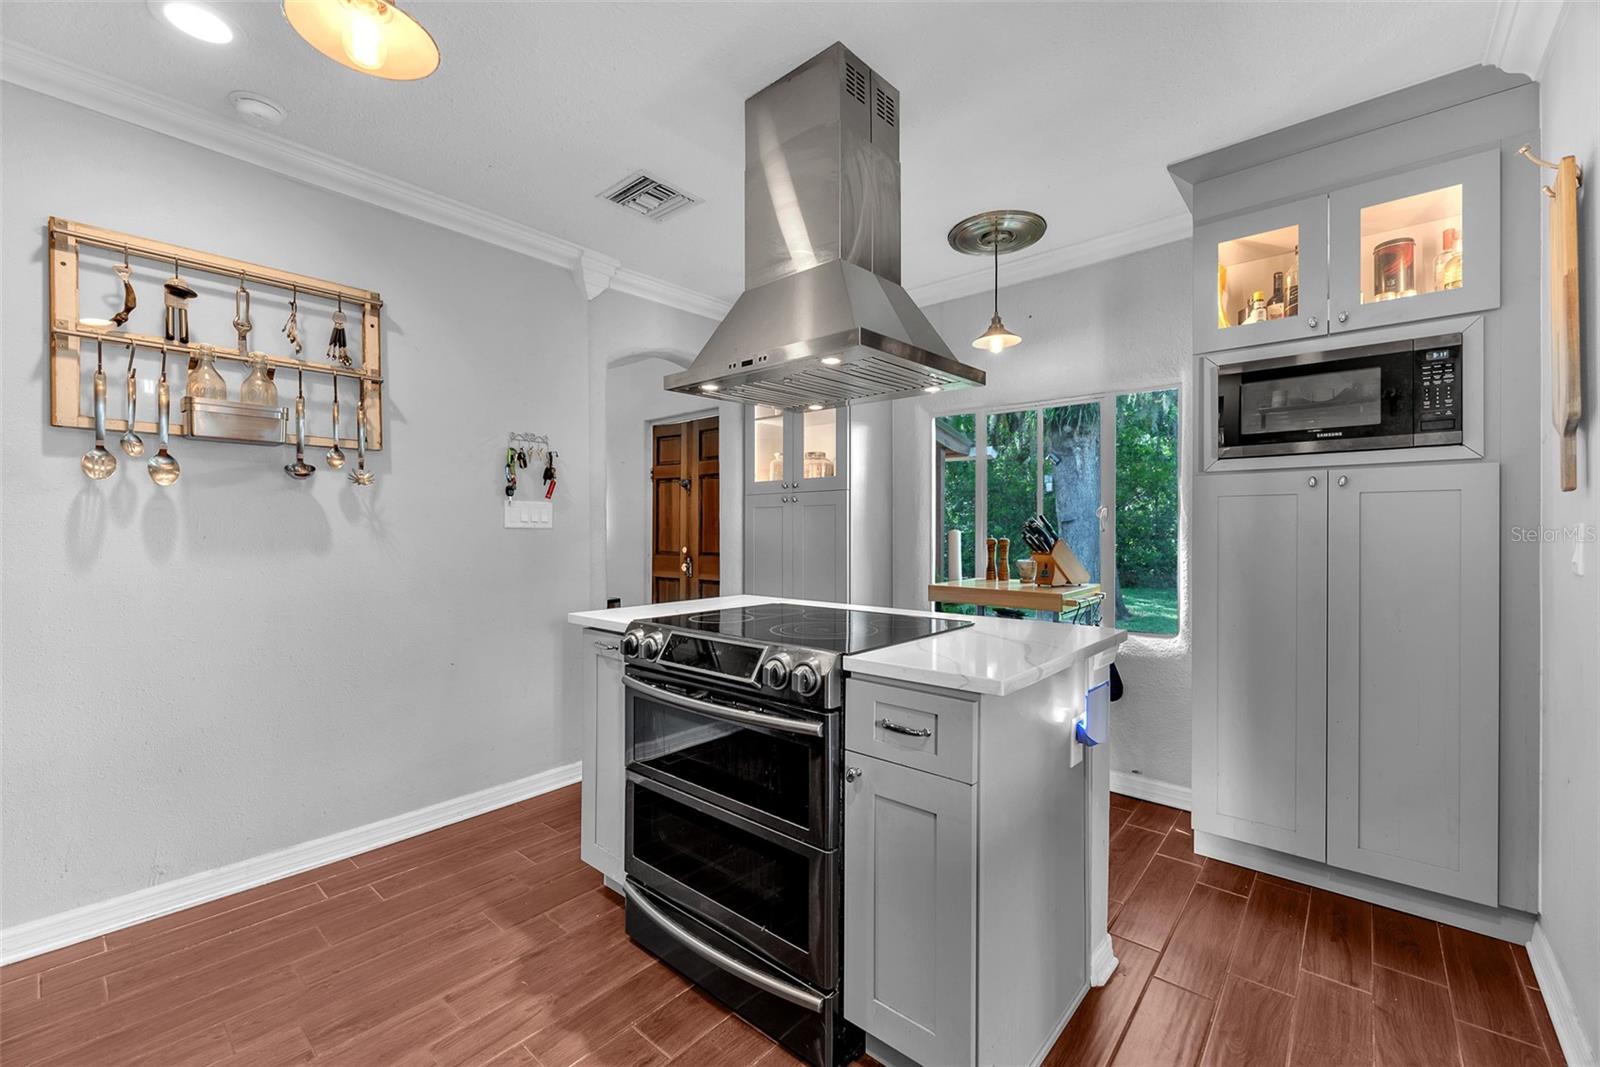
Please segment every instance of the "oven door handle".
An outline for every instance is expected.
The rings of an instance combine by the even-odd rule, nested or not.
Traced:
[[[648,698],[711,717],[755,727],[819,737],[824,736],[824,726],[821,722],[791,719],[733,707],[661,689],[624,674],[622,681],[626,688]]]
[[[646,916],[687,949],[704,960],[770,994],[814,1013],[822,1012],[824,998],[802,986],[778,979],[733,957],[698,938],[670,919],[628,882],[624,886],[628,907],[638,907]]]

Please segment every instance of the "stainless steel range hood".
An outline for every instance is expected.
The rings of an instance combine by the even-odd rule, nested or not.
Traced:
[[[838,43],[746,101],[745,252],[746,289],[688,369],[665,377],[666,389],[790,408],[821,404],[828,407],[985,383],[985,372],[960,363],[900,284],[899,92]]]

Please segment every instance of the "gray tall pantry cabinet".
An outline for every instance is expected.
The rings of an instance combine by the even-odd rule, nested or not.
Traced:
[[[882,402],[816,411],[755,405],[745,408],[744,592],[752,594],[821,601],[872,604],[889,602],[890,407]]]
[[[1515,149],[1537,138],[1537,87],[1524,78],[1481,66],[1170,167],[1194,215],[1195,477],[1190,544],[1194,599],[1193,822],[1198,850],[1491,932],[1520,931],[1537,909],[1538,627],[1536,560],[1522,558],[1503,531],[1538,522],[1538,189]],[[1450,446],[1217,459],[1217,366],[1449,333],[1465,335],[1464,443]],[[1414,257],[1415,284],[1391,299],[1382,250],[1400,238]],[[1251,300],[1283,278],[1288,314],[1252,322]]]

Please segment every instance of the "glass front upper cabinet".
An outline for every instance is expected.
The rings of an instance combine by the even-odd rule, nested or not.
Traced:
[[[1327,198],[1319,196],[1198,226],[1195,235],[1196,261],[1194,302],[1196,351],[1207,352],[1288,340],[1325,331]]]
[[[1499,151],[1495,149],[1383,178],[1333,193],[1330,199],[1330,329],[1337,332],[1483,310],[1499,305]]]
[[[792,410],[763,405],[749,407],[746,439],[748,443],[747,491],[758,493],[783,493],[801,490],[844,488],[847,484],[846,465],[849,420],[847,409]]]

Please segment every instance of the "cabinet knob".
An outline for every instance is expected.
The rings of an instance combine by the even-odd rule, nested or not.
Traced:
[[[1344,323],[1348,321],[1349,315],[1348,311],[1339,311],[1337,318],[1339,323]]]
[[[1344,488],[1348,483],[1348,476],[1342,475],[1338,478],[1337,485]]]
[[[858,780],[862,776],[863,772],[862,768],[854,766],[846,768],[845,777],[846,783],[852,783]]]
[[[1319,319],[1314,315],[1312,316],[1308,316],[1306,322],[1308,328],[1315,329],[1319,327]]]
[[[1309,476],[1307,483],[1308,487],[1315,488],[1318,484],[1318,479],[1314,476]]]

